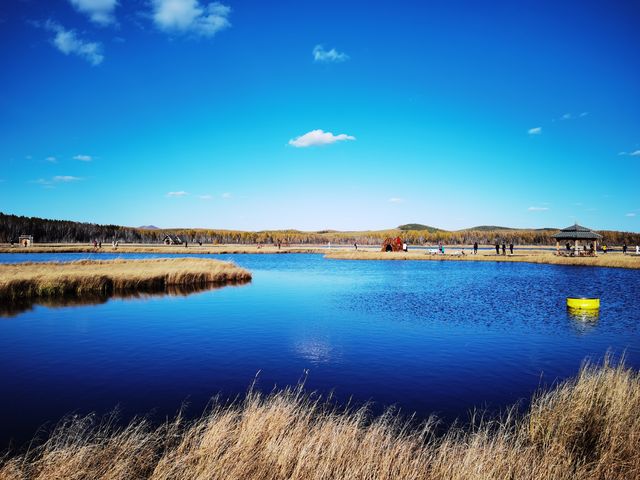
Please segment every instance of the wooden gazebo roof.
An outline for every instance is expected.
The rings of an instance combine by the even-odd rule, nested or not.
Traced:
[[[558,240],[597,240],[603,237],[599,234],[585,227],[581,226],[576,223],[569,227],[563,229],[552,237]]]

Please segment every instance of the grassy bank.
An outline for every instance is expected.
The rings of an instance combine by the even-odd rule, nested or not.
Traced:
[[[228,262],[205,259],[177,258],[173,259],[125,260],[97,261],[88,260],[66,263],[25,263],[0,265],[0,301],[19,301],[27,299],[66,297],[101,296],[129,292],[147,292],[162,291],[172,286],[197,287],[245,282],[251,280],[251,273]]]
[[[516,479],[523,480],[606,479],[610,480],[640,478],[640,380],[636,371],[606,364],[600,367],[584,367],[577,378],[535,397],[528,412],[522,416],[508,415],[497,421],[478,421],[467,429],[453,428],[445,434],[435,434],[433,419],[418,427],[390,413],[372,419],[365,410],[349,411],[339,410],[299,389],[279,391],[265,397],[252,391],[244,401],[231,405],[215,404],[209,412],[196,421],[188,422],[179,417],[155,429],[143,420],[135,421],[125,428],[115,428],[110,421],[97,422],[92,418],[71,418],[61,423],[44,443],[21,455],[0,457],[0,480],[33,479],[261,479]]]
[[[0,244],[0,253],[121,253],[164,253],[193,254],[231,254],[252,253],[256,254],[265,253],[318,253],[327,249],[316,246],[281,246],[281,248],[269,244],[261,247],[254,245],[210,245],[199,245],[195,243],[189,243],[187,247],[182,245],[146,244],[120,244],[116,249],[110,244],[105,244],[99,249],[94,249],[92,245],[84,244],[61,243],[63,244],[36,244],[27,248],[16,246],[12,247],[7,244]]]
[[[473,256],[467,248],[464,255],[451,253],[431,255],[423,250],[409,250],[409,252],[383,252],[366,250],[336,251],[326,253],[325,257],[332,259],[355,260],[414,260],[437,261],[482,261],[505,262],[520,262],[559,265],[573,265],[639,269],[640,265],[640,257],[634,254],[626,255],[619,253],[612,253],[602,254],[596,257],[564,257],[555,255],[550,251],[517,250],[513,255],[496,255],[483,252]],[[452,248],[444,251],[459,252],[459,248]]]

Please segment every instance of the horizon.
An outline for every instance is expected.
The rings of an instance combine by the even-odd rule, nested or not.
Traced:
[[[409,230],[420,231],[430,229],[435,229],[439,231],[453,233],[463,231],[471,231],[479,229],[489,232],[497,230],[522,230],[527,231],[550,230],[560,230],[567,227],[511,227],[503,225],[476,225],[453,230],[446,229],[431,225],[414,222],[407,224],[403,224],[392,227],[385,227],[378,229],[367,228],[360,230],[342,230],[334,229],[304,230],[292,227],[276,229],[272,228],[267,228],[258,230],[234,230],[236,231],[254,232],[269,231],[298,231],[302,233],[318,233],[325,232],[348,233],[373,232],[393,230]],[[181,226],[159,227],[152,224],[136,226],[114,223],[116,224],[101,224],[94,222],[76,222],[106,226],[111,225],[123,228],[145,230],[190,230],[233,231],[234,229],[211,227],[187,226]],[[75,221],[66,219],[54,218],[29,217],[45,221]],[[419,225],[426,228],[410,229],[401,229],[408,225]],[[638,232],[623,230],[608,230],[624,233],[640,233]],[[14,215],[16,214],[6,213],[0,211],[0,215]],[[604,231],[609,229],[598,229],[594,228],[595,231]]]
[[[322,8],[288,1],[278,3],[190,0],[59,0],[43,5],[27,0],[8,5],[0,14],[0,93],[0,210],[17,215],[103,224],[258,231],[262,230],[339,231],[384,230],[422,218],[425,225],[452,231],[487,225],[526,229],[563,228],[575,222],[596,230],[640,231],[637,172],[640,168],[640,71],[638,60],[640,6],[629,1],[615,6],[594,2],[494,2],[490,4],[425,2],[325,2]]]

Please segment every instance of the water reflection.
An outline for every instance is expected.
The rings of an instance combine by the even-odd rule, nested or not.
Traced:
[[[294,347],[296,353],[313,364],[334,363],[339,359],[340,355],[327,339],[316,338],[307,338],[297,342]]]
[[[599,309],[581,309],[568,307],[567,312],[568,316],[571,321],[574,328],[580,333],[584,334],[592,332],[597,325],[599,318]]]
[[[43,297],[30,299],[18,299],[0,304],[0,317],[13,317],[25,312],[32,310],[35,306],[40,305],[50,308],[56,308],[104,304],[111,298],[131,299],[164,296],[186,296],[200,292],[220,289],[226,286],[236,286],[248,283],[247,281],[240,281],[222,285],[214,283],[200,285],[169,285],[160,290],[134,291],[124,291],[102,294],[97,294],[89,293],[78,296],[50,297],[52,298]]]

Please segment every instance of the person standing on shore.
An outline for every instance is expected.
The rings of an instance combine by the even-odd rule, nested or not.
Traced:
[[[626,255],[627,251],[627,246],[626,241],[623,245],[622,250],[623,250],[623,254]]]
[[[502,245],[502,254],[506,256],[506,243],[503,242]]]
[[[474,255],[477,254],[478,250],[478,245],[477,241],[475,241],[473,247],[473,251]]]
[[[500,245],[498,241],[496,241],[495,245],[496,255],[499,255],[500,253]]]
[[[357,243],[354,243],[354,247],[357,252],[358,248]]]
[[[512,254],[513,256],[514,247],[513,242],[510,242],[509,247],[511,256]]]

